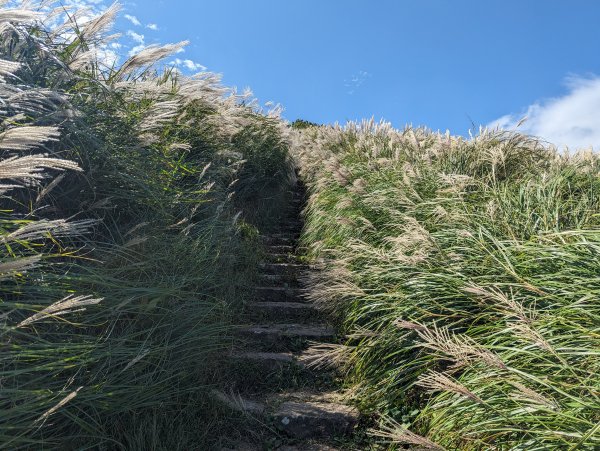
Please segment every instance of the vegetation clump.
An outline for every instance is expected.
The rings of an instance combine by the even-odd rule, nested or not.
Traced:
[[[295,151],[310,193],[303,239],[312,260],[323,268],[310,279],[311,298],[337,315],[348,338],[346,345],[328,352],[342,367],[354,399],[364,410],[377,414],[381,421],[374,435],[391,442],[417,445],[432,449],[597,449],[600,445],[600,305],[597,298],[600,291],[600,157],[590,152],[563,154],[533,138],[514,133],[484,130],[470,140],[420,129],[394,130],[388,123],[365,122],[315,128],[299,131]]]
[[[322,346],[318,361],[339,363],[353,402],[378,420],[371,433],[375,442],[415,445],[430,449],[488,450],[599,449],[600,441],[600,157],[590,152],[562,153],[538,140],[517,133],[485,130],[469,139],[412,128],[397,130],[383,121],[324,126],[300,120],[290,125],[279,118],[277,109],[265,113],[250,96],[223,86],[216,75],[205,71],[190,78],[159,64],[186,43],[148,46],[119,65],[109,60],[110,28],[120,8],[115,4],[99,16],[81,21],[88,14],[48,2],[0,2],[0,443],[7,449],[197,449],[210,446],[213,436],[226,433],[218,424],[208,390],[226,378],[224,367],[238,315],[256,284],[261,234],[271,229],[288,202],[297,164],[309,192],[302,238],[309,259],[319,270],[308,275],[308,296],[335,317],[348,340],[342,345]]]
[[[214,416],[205,389],[221,376],[217,371],[228,349],[235,314],[242,306],[255,276],[260,233],[285,201],[287,188],[294,175],[289,162],[287,133],[276,113],[263,113],[248,95],[222,86],[217,75],[206,72],[190,77],[157,66],[161,60],[186,45],[149,46],[120,65],[106,66],[107,33],[118,11],[118,4],[83,24],[78,18],[84,14],[47,1],[35,6],[31,1],[14,8],[5,5],[0,13],[0,319],[0,444],[11,449],[102,447],[113,449],[197,449],[207,437],[210,423],[200,418]]]

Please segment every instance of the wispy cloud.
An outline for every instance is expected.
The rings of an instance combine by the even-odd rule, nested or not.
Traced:
[[[154,23],[150,23],[146,25],[146,29],[147,28],[151,30],[156,31],[158,30],[158,25]]]
[[[360,70],[351,77],[350,79],[344,80],[344,85],[347,89],[347,94],[352,95],[365,83],[367,79],[371,77],[371,75],[368,71]]]
[[[586,77],[573,76],[566,79],[567,92],[564,96],[539,101],[529,106],[520,114],[508,114],[499,118],[488,125],[488,127],[498,127],[508,130],[516,129],[521,118],[526,117],[526,121],[518,127],[519,131],[540,137],[558,146],[567,146],[571,148],[586,148],[593,146],[595,150],[600,150],[600,76]]]
[[[142,25],[138,18],[135,16],[129,14],[125,14],[123,17],[129,21],[134,25],[136,26],[140,26]]]
[[[136,46],[135,46],[129,50],[128,54],[130,57],[140,52],[146,48],[146,46],[145,44],[141,44]]]
[[[131,30],[128,30],[126,34],[133,40],[138,43],[140,44],[144,44],[145,43],[145,39],[144,35],[140,34],[137,33]]]
[[[189,59],[184,59],[176,58],[175,60],[171,61],[170,65],[171,64],[176,67],[182,67],[187,69],[191,71],[205,71],[206,67]]]

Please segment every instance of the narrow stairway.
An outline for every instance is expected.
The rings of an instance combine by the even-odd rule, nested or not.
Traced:
[[[323,343],[337,343],[335,329],[326,323],[321,313],[303,296],[302,275],[311,269],[301,261],[298,242],[302,227],[300,215],[305,195],[302,185],[297,184],[289,210],[282,218],[277,231],[262,237],[267,257],[261,265],[260,285],[255,288],[255,301],[246,306],[248,323],[239,329],[240,343],[231,357],[237,377],[234,385],[227,390],[215,391],[214,395],[221,403],[260,424],[265,432],[255,435],[247,442],[230,445],[223,449],[243,451],[270,449],[285,451],[335,451],[343,438],[351,435],[358,421],[358,412],[340,401],[329,371],[316,369],[309,364],[314,357],[311,347]]]

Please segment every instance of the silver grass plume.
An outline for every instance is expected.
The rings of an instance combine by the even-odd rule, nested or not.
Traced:
[[[101,14],[85,24],[79,38],[84,41],[88,41],[94,39],[108,31],[113,25],[117,15],[122,7],[118,2],[115,2],[105,11]]]
[[[36,206],[38,204],[65,178],[65,173],[61,174],[53,180],[41,190],[36,198],[35,202]]]
[[[39,88],[34,88],[22,89],[15,86],[4,84],[0,84],[0,107],[9,108],[18,113],[23,113],[32,116],[54,112],[60,108],[62,110],[71,110],[70,106],[66,97],[58,92],[47,89]]]
[[[4,184],[0,184],[0,194],[1,194],[11,189],[24,187],[47,177],[49,175],[44,171],[48,169],[63,171],[66,170],[81,171],[81,168],[74,161],[53,158],[49,158],[45,156],[32,155],[23,157],[12,157],[4,160],[0,160],[0,180],[10,180],[14,182],[8,185]],[[46,195],[60,180],[48,187],[45,193]],[[39,199],[42,199],[40,194]]]
[[[518,392],[512,395],[511,398],[520,401],[527,401],[535,404],[542,405],[553,410],[558,410],[559,408],[558,404],[553,400],[548,399],[547,397],[528,387],[518,382],[514,381],[508,381],[509,384],[517,388]]]
[[[11,61],[3,59],[0,59],[0,75],[5,76],[14,76],[15,72],[17,72],[22,66],[22,64],[18,62]]]
[[[478,361],[499,369],[506,370],[506,366],[499,356],[477,344],[473,339],[467,336],[451,333],[447,327],[439,328],[435,325],[433,328],[415,329],[418,335],[423,341],[419,346],[440,352],[446,356],[451,358],[455,363],[455,367],[460,367]]]
[[[184,41],[174,44],[169,44],[161,46],[157,45],[152,45],[144,49],[137,54],[128,59],[120,68],[118,74],[120,78],[130,75],[138,69],[151,66],[188,45],[190,41]]]
[[[481,399],[467,388],[450,377],[446,374],[433,371],[429,371],[418,378],[417,385],[432,391],[446,391],[454,393],[470,399],[478,403],[484,403]]]
[[[55,317],[76,312],[84,311],[85,307],[98,304],[104,299],[100,298],[94,298],[90,296],[76,296],[70,295],[54,303],[19,323],[16,327],[24,327],[48,317]]]
[[[41,258],[41,255],[36,255],[34,256],[27,257],[1,262],[0,263],[0,281],[12,278],[16,275],[24,273],[36,267]]]
[[[388,418],[385,421],[380,430],[373,430],[369,431],[371,435],[389,440],[393,443],[415,445],[422,447],[429,450],[444,451],[446,449],[427,438],[412,432],[399,423],[392,419]]]
[[[42,12],[32,10],[24,8],[16,8],[12,9],[8,9],[0,10],[0,22],[15,22],[21,24],[34,22],[42,18],[43,14]]]
[[[144,117],[138,126],[141,134],[147,133],[162,127],[177,116],[181,103],[177,100],[170,100],[168,101],[157,101],[145,112]]]
[[[356,347],[340,344],[318,343],[311,343],[308,349],[299,358],[299,362],[309,368],[321,369],[322,368],[329,368],[344,367],[349,364],[352,354]]]
[[[7,243],[19,240],[25,240],[30,241],[42,239],[51,236],[56,238],[70,236],[81,235],[90,231],[91,226],[97,222],[93,220],[85,220],[69,222],[63,219],[58,220],[40,220],[29,223],[12,232],[0,237],[0,243]]]
[[[78,392],[84,387],[80,386],[75,390],[70,393],[59,402],[53,407],[45,412],[39,417],[34,421],[34,424],[43,423],[53,414],[77,396]]]
[[[25,126],[12,128],[0,134],[0,150],[15,150],[20,151],[29,150],[31,147],[40,146],[45,142],[57,141],[60,136],[60,130],[58,127],[38,126]]]

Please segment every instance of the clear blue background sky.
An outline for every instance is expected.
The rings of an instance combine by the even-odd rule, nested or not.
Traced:
[[[464,135],[472,124],[487,124],[507,114],[521,114],[530,105],[570,94],[564,78],[571,76],[593,78],[600,73],[600,0],[370,0],[138,0],[124,3],[125,13],[135,16],[142,24],[137,26],[123,18],[118,21],[118,31],[132,30],[145,36],[145,44],[191,40],[191,46],[179,57],[199,62],[211,71],[223,73],[225,84],[251,88],[260,100],[280,102],[285,108],[284,116],[291,120],[298,118],[324,123],[369,117],[384,118],[401,127],[407,122]],[[149,23],[157,24],[158,30],[146,28]]]

